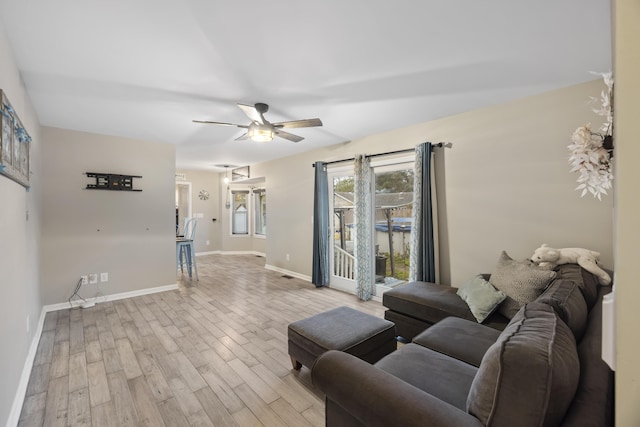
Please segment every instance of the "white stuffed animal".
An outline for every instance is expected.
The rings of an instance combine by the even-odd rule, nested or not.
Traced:
[[[604,270],[599,267],[597,263],[599,259],[600,253],[582,248],[572,248],[554,249],[544,244],[540,248],[536,249],[530,260],[544,267],[554,267],[561,264],[574,263],[579,265],[586,270],[592,273],[598,277],[600,284],[606,286],[611,284],[611,278]]]

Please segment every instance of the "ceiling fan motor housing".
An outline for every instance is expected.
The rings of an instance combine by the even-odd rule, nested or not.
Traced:
[[[255,104],[255,108],[259,113],[263,114],[266,113],[269,109],[269,108],[268,104],[262,103],[257,103]]]

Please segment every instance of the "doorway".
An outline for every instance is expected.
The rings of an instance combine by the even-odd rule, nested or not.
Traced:
[[[192,209],[191,182],[176,182],[175,187],[176,222],[176,236],[180,235],[183,232],[181,227],[184,223],[184,219],[192,217]]]

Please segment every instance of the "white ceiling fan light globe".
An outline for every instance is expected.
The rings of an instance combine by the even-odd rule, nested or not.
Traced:
[[[272,127],[267,125],[261,125],[256,123],[252,123],[249,127],[248,131],[248,135],[251,140],[258,142],[268,142],[273,140],[274,136],[274,132]]]

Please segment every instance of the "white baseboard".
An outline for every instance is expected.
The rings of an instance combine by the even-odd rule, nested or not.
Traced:
[[[219,253],[223,255],[253,255],[257,256],[266,257],[266,254],[264,253],[259,252],[255,251],[220,251]]]
[[[266,269],[270,270],[284,274],[310,282],[312,280],[310,276],[305,275],[295,272],[281,268],[273,266],[273,265],[266,264],[265,267]]]
[[[25,398],[29,380],[43,328],[46,313],[43,306],[37,325],[23,368],[20,380],[9,416],[7,420],[6,427],[13,427],[18,425],[19,419]]]
[[[42,333],[46,313],[50,312],[79,306],[82,301],[72,301],[71,306],[68,302],[43,306],[41,312],[37,327],[26,358],[10,414],[7,420],[6,427],[13,427],[18,425],[19,419],[26,393],[37,350]],[[98,303],[117,300],[178,289],[178,284],[168,285],[115,294],[107,295],[100,297],[87,299],[88,303],[92,301]]]
[[[109,301],[113,301],[128,298],[178,289],[178,284],[172,284],[158,287],[142,289],[133,291],[107,295],[100,297],[87,298],[86,302],[94,302],[97,304]],[[70,305],[68,302],[49,305],[44,306],[43,309],[47,312],[77,307],[84,303],[84,301],[78,300],[73,300]]]
[[[196,252],[196,257],[202,256],[211,255],[221,254],[221,251],[217,250],[216,251],[198,252]]]
[[[253,251],[225,251],[215,250],[217,251],[200,252],[196,252],[196,257],[200,256],[213,255],[254,255],[264,257],[266,257],[266,254],[261,252]]]

